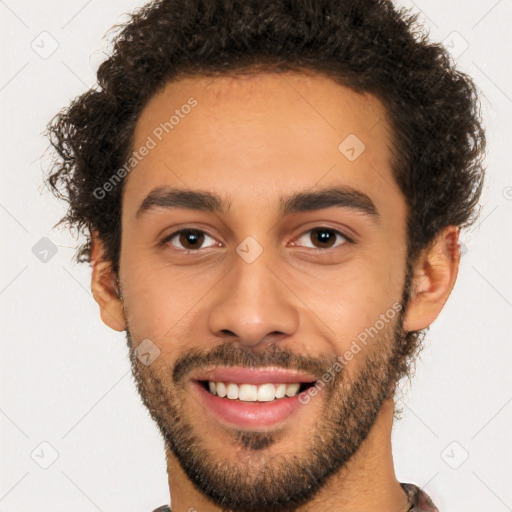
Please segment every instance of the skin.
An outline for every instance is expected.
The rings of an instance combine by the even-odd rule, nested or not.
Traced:
[[[184,446],[193,439],[193,449],[202,450],[201,469],[207,478],[217,462],[223,470],[216,475],[227,487],[238,474],[248,488],[275,493],[296,481],[294,457],[315,465],[312,448],[328,450],[313,443],[320,436],[328,443],[355,430],[343,417],[368,426],[361,438],[351,437],[357,445],[334,473],[322,479],[317,492],[289,510],[360,512],[370,510],[395,512],[407,510],[406,497],[395,476],[391,445],[394,405],[390,358],[404,332],[427,328],[440,313],[455,283],[460,259],[457,245],[459,230],[455,225],[445,228],[415,262],[411,297],[403,316],[394,318],[350,360],[329,386],[277,427],[241,432],[220,423],[203,409],[193,392],[187,373],[177,382],[171,377],[177,359],[199,351],[190,369],[204,368],[203,358],[220,347],[220,361],[233,364],[241,354],[248,354],[258,363],[279,361],[272,356],[285,352],[292,354],[288,368],[302,360],[307,368],[328,368],[328,363],[346,352],[355,338],[402,298],[405,282],[407,205],[392,176],[390,130],[382,103],[370,94],[359,94],[323,76],[304,72],[287,72],[281,75],[266,73],[241,77],[187,77],[168,84],[147,103],[136,125],[132,148],[140,148],[154,129],[192,96],[199,104],[129,173],[123,190],[120,270],[117,282],[109,262],[102,258],[102,240],[93,232],[91,287],[105,325],[127,333],[130,348],[149,338],[161,353],[148,367],[131,354],[133,370],[141,396],[164,436],[173,512],[186,512],[192,507],[201,512],[219,511],[223,509],[196,486],[171,444]],[[281,216],[278,197],[334,185],[350,186],[370,196],[380,214],[380,223],[363,213],[342,206]],[[148,193],[160,185],[215,193],[230,203],[227,213],[214,213],[196,210],[155,208],[136,218],[136,211]],[[195,254],[185,253],[177,238],[163,246],[157,243],[166,236],[186,227],[202,230],[208,234]],[[324,249],[309,231],[317,226],[338,230],[355,240],[353,244],[339,237],[334,248]],[[349,161],[337,147],[350,134],[356,134],[367,148],[355,161]],[[251,235],[264,251],[250,264],[237,254],[236,248]],[[263,477],[272,470],[283,485],[274,489]],[[363,385],[361,396],[351,394],[357,381]],[[389,391],[384,401],[376,398],[384,386]],[[267,446],[257,445],[264,438]]]

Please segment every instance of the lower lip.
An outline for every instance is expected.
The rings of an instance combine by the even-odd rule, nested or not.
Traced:
[[[282,422],[302,405],[299,401],[299,394],[292,397],[277,399],[271,402],[249,402],[224,398],[214,395],[208,391],[198,381],[192,381],[207,409],[212,412],[214,416],[219,418],[223,421],[239,427],[272,426]]]

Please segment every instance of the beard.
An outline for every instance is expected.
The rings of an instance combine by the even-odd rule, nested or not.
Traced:
[[[404,306],[394,320],[386,325],[357,356],[358,371],[352,377],[343,366],[318,393],[316,400],[323,400],[322,412],[317,417],[305,443],[297,446],[293,453],[280,453],[278,449],[279,440],[285,439],[288,429],[275,427],[265,431],[230,428],[224,428],[231,441],[230,445],[239,460],[233,461],[212,452],[204,443],[209,439],[199,417],[188,417],[185,407],[190,372],[212,366],[278,367],[308,372],[320,378],[338,359],[331,356],[318,358],[296,354],[276,343],[260,347],[258,352],[237,343],[225,343],[210,350],[194,349],[182,352],[172,367],[158,360],[147,366],[141,363],[134,352],[130,330],[126,330],[133,375],[141,398],[159,429],[167,449],[174,455],[184,472],[198,491],[223,510],[242,512],[281,512],[294,510],[310,501],[333,475],[344,469],[370,433],[385,399],[393,395],[399,380],[409,369],[411,354],[417,346],[417,336],[403,330]],[[407,304],[409,287],[407,283],[402,304]],[[204,417],[214,419],[204,410]]]

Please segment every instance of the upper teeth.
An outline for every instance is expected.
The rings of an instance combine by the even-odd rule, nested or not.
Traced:
[[[282,398],[286,396],[291,397],[297,394],[301,383],[289,383],[291,384],[281,383],[276,384],[268,383],[259,385],[247,384],[241,384],[218,382],[208,381],[209,389],[212,394],[216,394],[220,397],[226,397],[233,400],[238,399],[242,401],[271,401],[277,398]]]

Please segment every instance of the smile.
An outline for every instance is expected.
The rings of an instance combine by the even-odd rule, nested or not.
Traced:
[[[201,383],[211,394],[232,400],[238,400],[248,402],[268,402],[289,397],[295,396],[304,390],[313,385],[313,383],[266,383],[258,385],[247,383],[240,384],[229,382],[201,381]]]
[[[280,368],[265,368],[217,367],[195,374],[192,379],[193,389],[204,407],[217,421],[231,426],[252,428],[260,426],[272,426],[283,422],[293,413],[302,407],[299,398],[300,393],[315,384],[316,380],[314,375]]]

